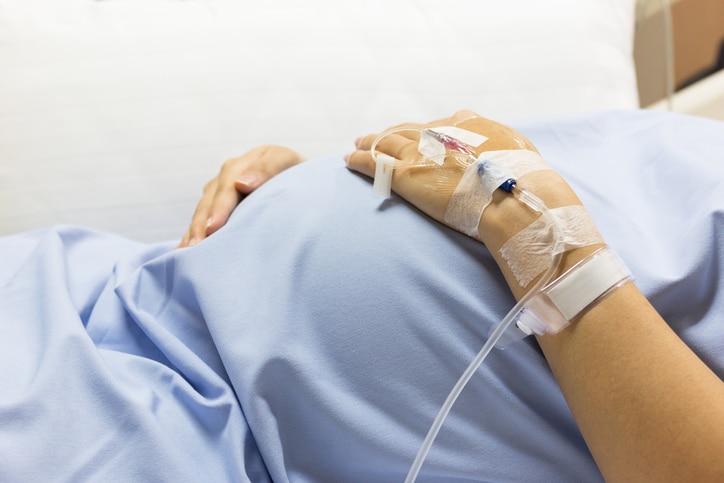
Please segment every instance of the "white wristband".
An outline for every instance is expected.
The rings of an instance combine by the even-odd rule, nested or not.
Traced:
[[[611,292],[633,279],[629,270],[615,252],[610,247],[603,247],[579,262],[545,287],[528,301],[516,316],[517,335],[509,333],[504,336],[498,346],[505,346],[516,340],[532,334],[542,335],[546,333],[556,333],[563,329]]]

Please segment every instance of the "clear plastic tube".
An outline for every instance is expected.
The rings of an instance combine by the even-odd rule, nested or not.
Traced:
[[[434,128],[398,127],[386,131],[382,133],[374,140],[370,150],[373,160],[378,163],[378,155],[376,151],[377,146],[381,140],[388,136],[402,132],[415,132],[420,133],[427,132],[436,139],[448,150],[447,154],[431,157],[423,155],[417,162],[431,161],[438,165],[442,165],[442,160],[452,152],[456,152],[461,154],[471,162],[475,161],[475,151],[473,147],[447,134],[437,132]],[[402,160],[396,160],[395,167],[402,167],[416,162],[414,161],[403,162]]]
[[[562,253],[558,246],[554,246],[553,255],[550,266],[537,282],[515,305],[493,329],[484,345],[462,374],[452,389],[437,414],[413,462],[404,483],[411,483],[415,481],[426,458],[445,420],[462,391],[477,370],[501,338],[516,320],[519,314],[530,300],[534,297],[549,283],[560,264]],[[553,231],[553,244],[558,242],[557,234],[561,232],[555,217],[548,216],[548,209],[542,200],[526,190],[518,188],[513,179],[512,188],[509,192],[522,203],[548,220]],[[375,139],[371,147],[371,153],[375,163],[379,162],[377,158],[376,148],[379,142],[385,137],[395,133],[414,131],[420,132],[424,129],[408,127],[401,127],[392,129],[383,133]],[[471,153],[446,144],[446,148],[462,151],[466,158],[475,159]],[[423,155],[422,160],[426,159]]]
[[[556,249],[550,266],[534,286],[527,292],[495,327],[481,349],[465,370],[452,389],[437,414],[408,472],[405,483],[411,483],[415,481],[424,462],[445,420],[462,391],[477,370],[500,339],[517,317],[519,313],[530,299],[537,295],[549,282],[558,268],[563,254]],[[518,199],[527,206],[545,216],[548,209],[540,199],[528,191],[515,187],[511,192]],[[554,217],[548,217],[552,220],[553,240],[559,240],[556,235],[559,231]]]
[[[394,128],[384,132],[377,137],[374,141],[370,149],[370,151],[374,161],[377,162],[377,157],[376,148],[379,142],[386,137],[395,134],[402,132],[420,132],[423,130],[419,128],[405,127],[401,127],[399,128]],[[399,162],[395,166],[402,166]]]

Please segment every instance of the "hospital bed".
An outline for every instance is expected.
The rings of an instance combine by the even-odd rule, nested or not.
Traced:
[[[647,296],[677,332],[721,377],[724,373],[722,273],[724,223],[722,123],[683,115],[639,110],[631,51],[634,9],[633,0],[454,0],[293,1],[193,0],[0,0],[0,423],[0,481],[401,481],[440,403],[490,331],[514,302],[487,249],[475,241],[430,221],[396,197],[383,203],[372,195],[369,180],[349,173],[340,160],[357,136],[406,121],[435,119],[465,107],[520,128],[574,187],[609,243],[617,248]],[[528,339],[493,355],[462,395],[423,468],[419,481],[598,481],[602,480],[538,347]],[[191,249],[172,250],[186,228],[202,186],[225,160],[266,142],[290,146],[313,160],[282,174],[246,199],[223,230]]]

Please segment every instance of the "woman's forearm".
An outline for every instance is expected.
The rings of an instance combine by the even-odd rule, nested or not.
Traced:
[[[669,327],[635,286],[630,283],[611,294],[568,328],[558,334],[539,337],[539,342],[586,441],[604,476],[609,481],[724,481],[724,384],[683,342]]]
[[[612,481],[724,481],[724,384],[677,336],[631,282],[612,293],[558,334],[538,337],[540,344],[587,442],[605,478]],[[409,169],[394,169],[393,190],[438,221],[446,223],[450,199],[470,163],[456,163],[453,156],[439,169],[426,165],[416,168],[414,161],[419,150],[416,136],[387,136],[386,143],[376,144],[377,150],[395,159],[408,161]],[[499,250],[505,243],[532,223],[539,215],[508,193],[495,189],[489,204],[483,209],[477,233],[495,258],[515,297],[519,300],[535,283],[518,279]],[[488,137],[479,151],[535,149],[531,143],[510,128],[466,112],[460,112],[451,117],[433,122],[427,126],[456,126]],[[571,188],[554,170],[542,168],[519,176],[518,187],[536,195],[551,209],[569,207],[582,204]],[[349,167],[374,177],[375,163],[371,148],[378,136],[373,134],[358,140],[355,152],[345,158]],[[559,274],[601,246],[599,236],[592,236],[578,246],[595,243],[563,253]],[[478,216],[479,204],[471,203],[465,215]],[[572,229],[595,230],[585,220]],[[531,264],[531,273],[539,269],[538,262]],[[524,257],[515,263],[528,263]]]
[[[724,384],[683,342],[670,328],[633,283],[628,283],[605,298],[559,334],[540,336],[538,340],[586,441],[604,476],[609,481],[724,481]],[[518,284],[499,253],[500,245],[535,217],[509,196],[499,192],[481,221],[480,230],[517,298],[522,297],[527,290]],[[521,183],[544,198],[551,208],[579,202],[566,183],[552,171],[533,173]],[[564,253],[559,273],[569,268],[599,247],[591,246]]]

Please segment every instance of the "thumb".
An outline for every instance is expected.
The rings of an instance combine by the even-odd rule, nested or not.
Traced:
[[[255,190],[264,183],[267,179],[262,178],[259,174],[247,173],[237,178],[234,182],[234,186],[237,191],[241,194],[247,195]]]

